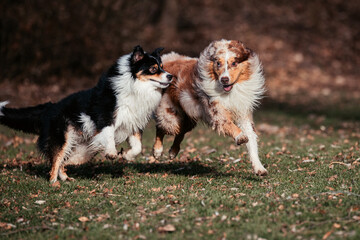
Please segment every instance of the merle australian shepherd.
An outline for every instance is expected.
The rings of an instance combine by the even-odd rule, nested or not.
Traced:
[[[155,159],[160,157],[163,151],[163,139],[166,134],[176,136],[169,152],[170,158],[174,158],[180,150],[180,144],[186,132],[191,131],[200,119],[218,132],[233,138],[237,144],[246,143],[253,169],[257,175],[266,175],[267,171],[260,162],[258,154],[257,138],[252,117],[253,109],[258,103],[264,91],[264,78],[260,61],[257,54],[238,41],[219,40],[213,42],[200,54],[200,58],[192,58],[173,53],[162,55],[164,69],[174,76],[172,84],[166,89],[156,113],[157,131],[153,151]]]
[[[126,159],[132,159],[141,152],[141,133],[162,98],[162,88],[168,87],[172,79],[172,75],[163,70],[160,55],[162,48],[158,48],[151,54],[144,52],[140,46],[136,46],[133,52],[119,58],[116,62],[100,79],[97,85],[91,89],[75,93],[56,103],[50,102],[32,107],[16,109],[4,107],[8,102],[0,102],[0,123],[9,127],[29,133],[38,134],[38,146],[41,153],[51,161],[50,182],[53,183],[57,181],[58,177],[62,180],[70,179],[65,172],[65,165],[81,164],[87,161],[100,151],[104,151],[106,157],[111,158],[119,157],[115,145],[127,140],[131,148],[121,155]]]

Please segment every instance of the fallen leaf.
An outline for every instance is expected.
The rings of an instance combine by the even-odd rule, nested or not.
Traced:
[[[295,193],[293,195],[292,193],[292,198],[298,198],[299,196],[299,194]]]
[[[175,226],[171,224],[168,224],[166,225],[158,228],[159,233],[160,232],[172,232],[176,231],[176,230]]]
[[[158,192],[162,189],[159,187],[157,188],[152,188],[151,190],[154,192]]]
[[[341,227],[341,225],[337,223],[335,223],[334,222],[333,227],[337,229]]]
[[[4,228],[5,230],[9,230],[13,228],[16,228],[16,226],[10,223],[8,223],[0,222],[0,228]]]
[[[80,217],[77,219],[81,222],[86,222],[90,221],[89,218],[88,218],[84,216]]]
[[[327,234],[326,232],[322,238],[322,240],[326,240],[333,232],[333,230],[328,231]]]
[[[96,220],[97,222],[101,222],[111,217],[110,216],[107,212],[106,214],[102,214],[98,215],[97,219]]]
[[[329,181],[333,181],[338,178],[338,175],[334,175],[332,176],[327,180]]]

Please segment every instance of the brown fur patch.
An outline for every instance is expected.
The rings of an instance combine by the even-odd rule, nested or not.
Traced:
[[[194,59],[179,59],[181,60],[172,61],[164,63],[164,70],[173,75],[174,76],[172,84],[165,90],[169,95],[171,99],[176,106],[180,107],[179,99],[181,91],[185,91],[185,90],[189,91],[192,95],[196,96],[193,86],[193,82],[195,78],[194,75],[197,61]]]
[[[250,62],[249,64],[248,60],[237,65],[237,67],[231,68],[229,70],[230,80],[231,78],[233,84],[235,82],[240,83],[249,79],[251,75],[250,66]]]
[[[250,56],[251,50],[245,47],[243,43],[242,42],[233,40],[232,42],[231,40],[228,46],[228,49],[231,51],[236,53],[237,57],[240,62],[246,60]]]

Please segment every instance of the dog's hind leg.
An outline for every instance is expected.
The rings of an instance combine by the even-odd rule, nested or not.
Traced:
[[[52,160],[52,165],[50,173],[50,183],[54,183],[57,181],[61,166],[63,163],[66,156],[66,142],[63,147],[56,153]]]
[[[180,109],[174,105],[169,95],[165,93],[156,111],[155,117],[156,119],[156,137],[155,142],[153,148],[153,155],[157,160],[162,155],[163,151],[163,139],[166,134],[171,135],[178,135],[181,131],[181,126],[183,122],[183,117],[185,113]]]
[[[183,120],[181,123],[181,129],[180,133],[176,134],[174,141],[169,151],[169,155],[170,159],[174,159],[176,157],[180,150],[180,145],[183,140],[186,133],[190,131],[195,127],[197,123],[193,120],[187,116],[184,116]]]
[[[156,135],[155,142],[153,148],[153,155],[156,159],[160,158],[163,152],[163,141],[165,134],[165,133],[161,128],[157,126],[156,129]]]
[[[52,154],[52,167],[50,173],[50,183],[54,183],[58,180],[59,172],[62,174],[61,169],[62,166],[69,156],[71,156],[73,146],[76,141],[76,132],[73,128],[73,127],[69,126],[64,136],[61,137],[65,137],[61,140],[64,141],[63,144],[59,144],[60,140],[60,136],[59,134],[59,139],[55,138],[53,139],[54,143],[51,144],[62,146],[54,149],[58,150],[56,151]],[[64,177],[64,175],[61,176]]]
[[[58,149],[52,154],[51,153],[52,159],[52,164],[50,172],[50,183],[55,183],[57,180],[59,176],[61,180],[68,178],[67,177],[67,176],[64,169],[63,170],[63,166],[69,159],[73,154],[73,148],[76,143],[77,136],[76,132],[72,126],[68,126],[67,131],[66,130],[64,137],[59,134],[56,138],[55,136],[50,143],[56,146],[56,145],[61,146],[54,149]],[[63,142],[64,143],[60,144],[59,143],[63,141]]]
[[[71,154],[67,160],[63,162],[59,169],[59,178],[63,181],[67,180],[70,181],[74,180],[73,178],[69,177],[66,173],[66,171],[65,166],[70,165],[79,165],[85,163],[91,159],[94,155],[95,153],[92,152],[85,144],[81,144],[81,145],[76,146]]]
[[[180,145],[184,138],[186,132],[181,132],[180,134],[176,135],[173,143],[169,151],[169,157],[170,159],[174,159],[176,157],[180,150]]]
[[[131,148],[124,153],[123,153],[122,157],[126,160],[133,160],[137,155],[141,153],[142,147],[141,139],[142,137],[142,133],[140,132],[138,132],[128,137],[128,142]]]
[[[69,181],[75,180],[72,178],[68,177],[68,175],[66,173],[65,165],[62,165],[59,169],[58,175],[60,179],[60,180],[64,181],[68,180]]]

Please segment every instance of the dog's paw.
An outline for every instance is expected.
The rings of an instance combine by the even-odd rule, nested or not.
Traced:
[[[172,147],[169,151],[169,157],[171,160],[175,159],[175,158],[179,152],[181,150],[178,148]]]
[[[268,175],[268,171],[262,166],[256,166],[258,167],[253,167],[255,174],[259,176],[266,176]]]
[[[131,161],[135,159],[136,155],[132,154],[130,150],[126,151],[122,153],[122,158],[127,161]]]
[[[155,149],[154,147],[153,151],[153,155],[155,159],[159,159],[162,155],[163,151],[163,147],[162,147],[158,149]]]
[[[75,179],[71,177],[67,177],[66,181],[72,182],[76,180]]]
[[[105,157],[110,160],[113,160],[119,157],[118,156],[117,154],[113,154],[107,153],[106,152]]]
[[[56,178],[51,178],[49,182],[51,183],[49,184],[54,184],[59,181],[57,181],[57,176]]]
[[[240,133],[235,139],[237,145],[240,145],[248,142],[249,140],[247,136],[246,136],[242,133]]]

